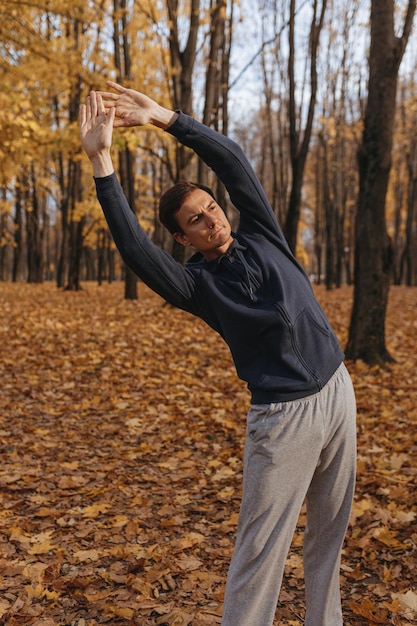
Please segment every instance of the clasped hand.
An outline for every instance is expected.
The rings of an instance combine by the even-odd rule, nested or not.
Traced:
[[[107,81],[107,85],[115,90],[118,93],[106,92],[97,92],[102,99],[105,109],[110,111],[115,109],[115,118],[113,124],[113,128],[124,127],[141,126],[153,122],[153,114],[158,105],[149,97],[135,90],[126,88],[112,81]]]
[[[164,108],[147,96],[135,90],[126,88],[110,80],[106,84],[118,93],[96,91],[92,91],[88,97],[85,105],[80,105],[80,133],[82,145],[90,159],[109,151],[111,145],[113,128],[140,126],[150,123],[160,128],[165,129],[173,123],[178,116],[174,111]]]
[[[113,128],[139,126],[152,122],[152,111],[156,104],[147,96],[131,89],[127,89],[116,83],[108,82],[109,86],[115,89],[119,93],[92,91],[87,98],[86,103],[80,106],[80,114],[79,118],[81,143],[90,159],[104,151],[108,151],[111,146]]]

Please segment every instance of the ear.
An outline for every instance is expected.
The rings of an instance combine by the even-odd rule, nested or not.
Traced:
[[[174,239],[179,243],[184,246],[186,246],[191,245],[189,240],[188,239],[185,234],[177,232],[173,234]]]

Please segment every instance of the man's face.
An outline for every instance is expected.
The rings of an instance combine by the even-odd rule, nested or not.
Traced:
[[[174,238],[184,246],[193,245],[208,260],[214,260],[226,252],[233,241],[230,224],[224,212],[214,199],[204,190],[196,189],[187,196],[176,215],[177,222],[181,231],[174,234]]]

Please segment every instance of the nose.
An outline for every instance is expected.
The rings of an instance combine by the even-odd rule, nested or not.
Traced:
[[[213,229],[214,228],[216,223],[214,218],[211,215],[207,214],[206,215],[206,222],[209,229]]]
[[[204,215],[206,222],[208,228],[214,228],[216,224],[216,220],[214,216],[211,213],[205,212],[205,215]]]

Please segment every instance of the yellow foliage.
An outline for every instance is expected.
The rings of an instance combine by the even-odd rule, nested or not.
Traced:
[[[0,199],[0,215],[4,216],[5,215],[11,215],[13,211],[13,204],[11,201]]]

